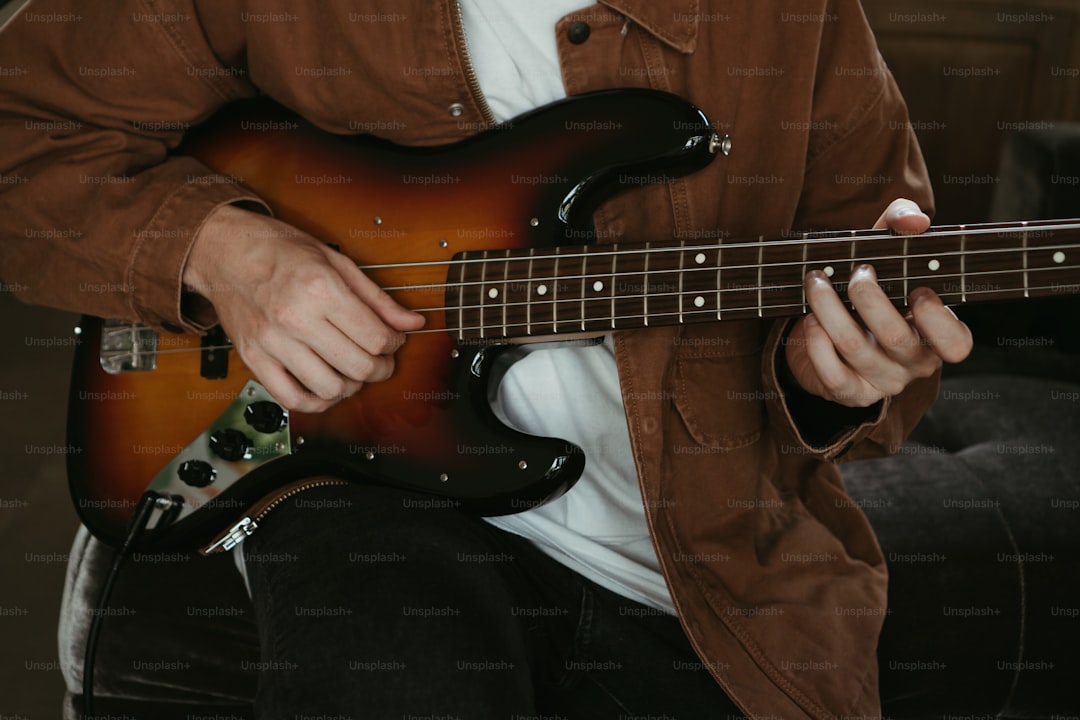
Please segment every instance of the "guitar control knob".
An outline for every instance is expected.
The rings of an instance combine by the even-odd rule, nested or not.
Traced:
[[[250,439],[243,433],[234,429],[224,429],[213,432],[209,437],[210,450],[216,455],[227,461],[237,461],[249,458],[253,445]]]
[[[189,460],[180,464],[177,471],[178,476],[185,484],[195,487],[205,487],[213,483],[216,477],[216,472],[210,464],[204,461],[198,460]]]
[[[266,434],[277,432],[287,424],[284,409],[276,403],[268,401],[258,401],[247,406],[244,412],[244,418],[247,423],[258,432]]]

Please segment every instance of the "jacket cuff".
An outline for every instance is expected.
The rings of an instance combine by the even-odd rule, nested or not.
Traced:
[[[203,333],[217,323],[216,314],[209,302],[199,296],[184,290],[182,280],[184,268],[192,246],[206,220],[215,209],[227,204],[254,205],[256,210],[270,213],[265,203],[246,189],[236,184],[234,179],[207,171],[205,167],[193,160],[186,160],[190,164],[186,182],[178,185],[165,199],[144,227],[137,231],[137,239],[125,274],[132,289],[129,298],[132,314],[146,323],[170,332]]]
[[[842,456],[856,443],[871,433],[885,419],[891,399],[886,398],[866,407],[847,407],[809,393],[800,387],[788,368],[783,349],[789,333],[795,321],[790,319],[774,324],[763,348],[763,379],[770,416],[782,418],[780,431],[784,436],[782,446],[788,446],[790,452],[815,456],[828,460],[834,460]]]

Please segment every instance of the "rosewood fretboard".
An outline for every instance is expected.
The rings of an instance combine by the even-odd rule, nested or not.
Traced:
[[[910,291],[923,285],[936,291],[947,304],[1080,293],[1080,220],[1056,220],[1018,223],[940,226],[916,236],[899,236],[885,230],[801,234],[790,239],[713,243],[680,240],[634,244],[625,243],[471,252],[457,254],[448,269],[446,292],[446,326],[461,340],[487,340],[613,330],[741,318],[795,316],[808,312],[802,279],[809,270],[821,269],[843,295],[851,270],[863,263],[873,264],[883,289],[897,305],[903,306]]]

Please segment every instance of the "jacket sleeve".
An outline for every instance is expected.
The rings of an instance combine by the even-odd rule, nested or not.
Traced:
[[[933,214],[933,197],[926,168],[902,98],[894,80],[881,57],[858,3],[838,0],[826,16],[842,22],[824,22],[814,94],[813,129],[810,134],[803,190],[794,226],[799,230],[833,230],[869,228],[891,201],[901,196],[915,201],[926,213]],[[872,457],[894,452],[936,397],[939,375],[912,382],[901,394],[866,408],[848,408],[814,397],[783,381],[782,344],[791,322],[775,323],[765,344],[763,375],[772,419],[787,443],[828,459]]]
[[[211,48],[194,1],[163,0],[153,3],[128,0],[91,4],[70,0],[45,0],[29,4],[0,33],[0,67],[11,69],[0,80],[0,275],[21,300],[101,316],[139,320],[165,329],[199,331],[213,322],[212,312],[189,318],[183,311],[182,272],[190,247],[209,212],[225,203],[257,202],[248,192],[189,158],[171,155],[186,131],[226,103],[255,95],[244,69],[223,61]],[[243,39],[239,24],[226,46],[236,47]]]

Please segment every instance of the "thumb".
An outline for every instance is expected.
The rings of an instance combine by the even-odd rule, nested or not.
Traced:
[[[883,229],[888,228],[900,234],[906,235],[922,233],[930,226],[930,219],[918,206],[915,202],[904,198],[898,198],[891,203],[882,214],[874,225],[872,229]]]

